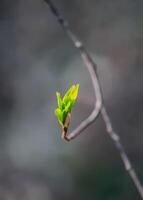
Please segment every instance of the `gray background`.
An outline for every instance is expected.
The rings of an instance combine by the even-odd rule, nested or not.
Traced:
[[[94,94],[89,74],[80,57],[79,53],[73,46],[61,28],[43,0],[1,0],[0,5],[0,200],[62,200],[66,199],[99,200],[115,200],[140,199],[138,194],[131,180],[126,173],[117,151],[107,134],[101,117],[79,137],[70,143],[63,142],[60,137],[60,127],[54,114],[56,103],[55,91],[59,91],[63,94],[72,84],[80,83],[79,97],[72,114],[71,130],[77,126],[81,121],[89,115],[93,108]],[[143,116],[143,94],[142,89],[143,77],[143,0],[137,0],[63,0],[53,0],[57,6],[68,20],[72,29],[83,42],[97,63],[99,76],[102,86],[105,102],[115,130],[119,133],[126,150],[140,178],[143,183],[143,138],[142,134],[143,128],[142,120]]]

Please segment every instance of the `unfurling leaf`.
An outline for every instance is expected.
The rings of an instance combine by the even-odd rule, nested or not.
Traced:
[[[71,113],[73,106],[77,98],[78,94],[79,84],[75,84],[77,85],[73,85],[66,93],[62,99],[61,96],[59,92],[56,92],[58,107],[59,108],[55,109],[55,115],[57,116],[58,120],[62,127],[64,127],[66,121],[67,115]]]

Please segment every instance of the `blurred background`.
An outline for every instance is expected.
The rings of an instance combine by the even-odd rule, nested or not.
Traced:
[[[0,7],[0,200],[80,200],[128,200],[139,200],[140,198],[131,179],[125,171],[120,156],[105,130],[105,126],[101,117],[77,138],[68,144],[60,139],[61,130],[53,111],[57,105],[56,101],[55,92],[59,91],[63,94],[73,84],[80,82],[79,97],[72,114],[71,131],[75,128],[79,123],[89,115],[93,108],[95,98],[89,74],[80,57],[79,53],[73,46],[53,16],[44,0],[1,0]],[[115,130],[117,131],[137,173],[143,184],[143,125],[142,121],[143,117],[143,25],[143,0],[74,0],[70,1],[64,0],[53,0],[57,6],[68,20],[72,29],[83,42],[97,63],[99,76],[103,91],[106,106]]]

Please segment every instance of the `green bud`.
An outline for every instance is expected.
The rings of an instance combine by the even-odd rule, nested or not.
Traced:
[[[77,85],[73,85],[66,93],[62,99],[61,96],[59,92],[56,92],[58,106],[59,107],[55,109],[55,115],[57,116],[58,120],[62,127],[64,127],[65,121],[68,114],[69,113],[71,113],[73,107],[78,95],[79,84],[75,84]]]

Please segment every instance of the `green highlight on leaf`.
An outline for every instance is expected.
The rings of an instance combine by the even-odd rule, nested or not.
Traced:
[[[55,115],[57,116],[58,120],[62,127],[64,127],[65,121],[68,114],[69,113],[71,113],[73,107],[78,95],[79,84],[75,84],[77,85],[73,85],[66,93],[62,99],[61,96],[59,92],[56,92],[57,101],[58,105],[58,108],[55,109]]]

